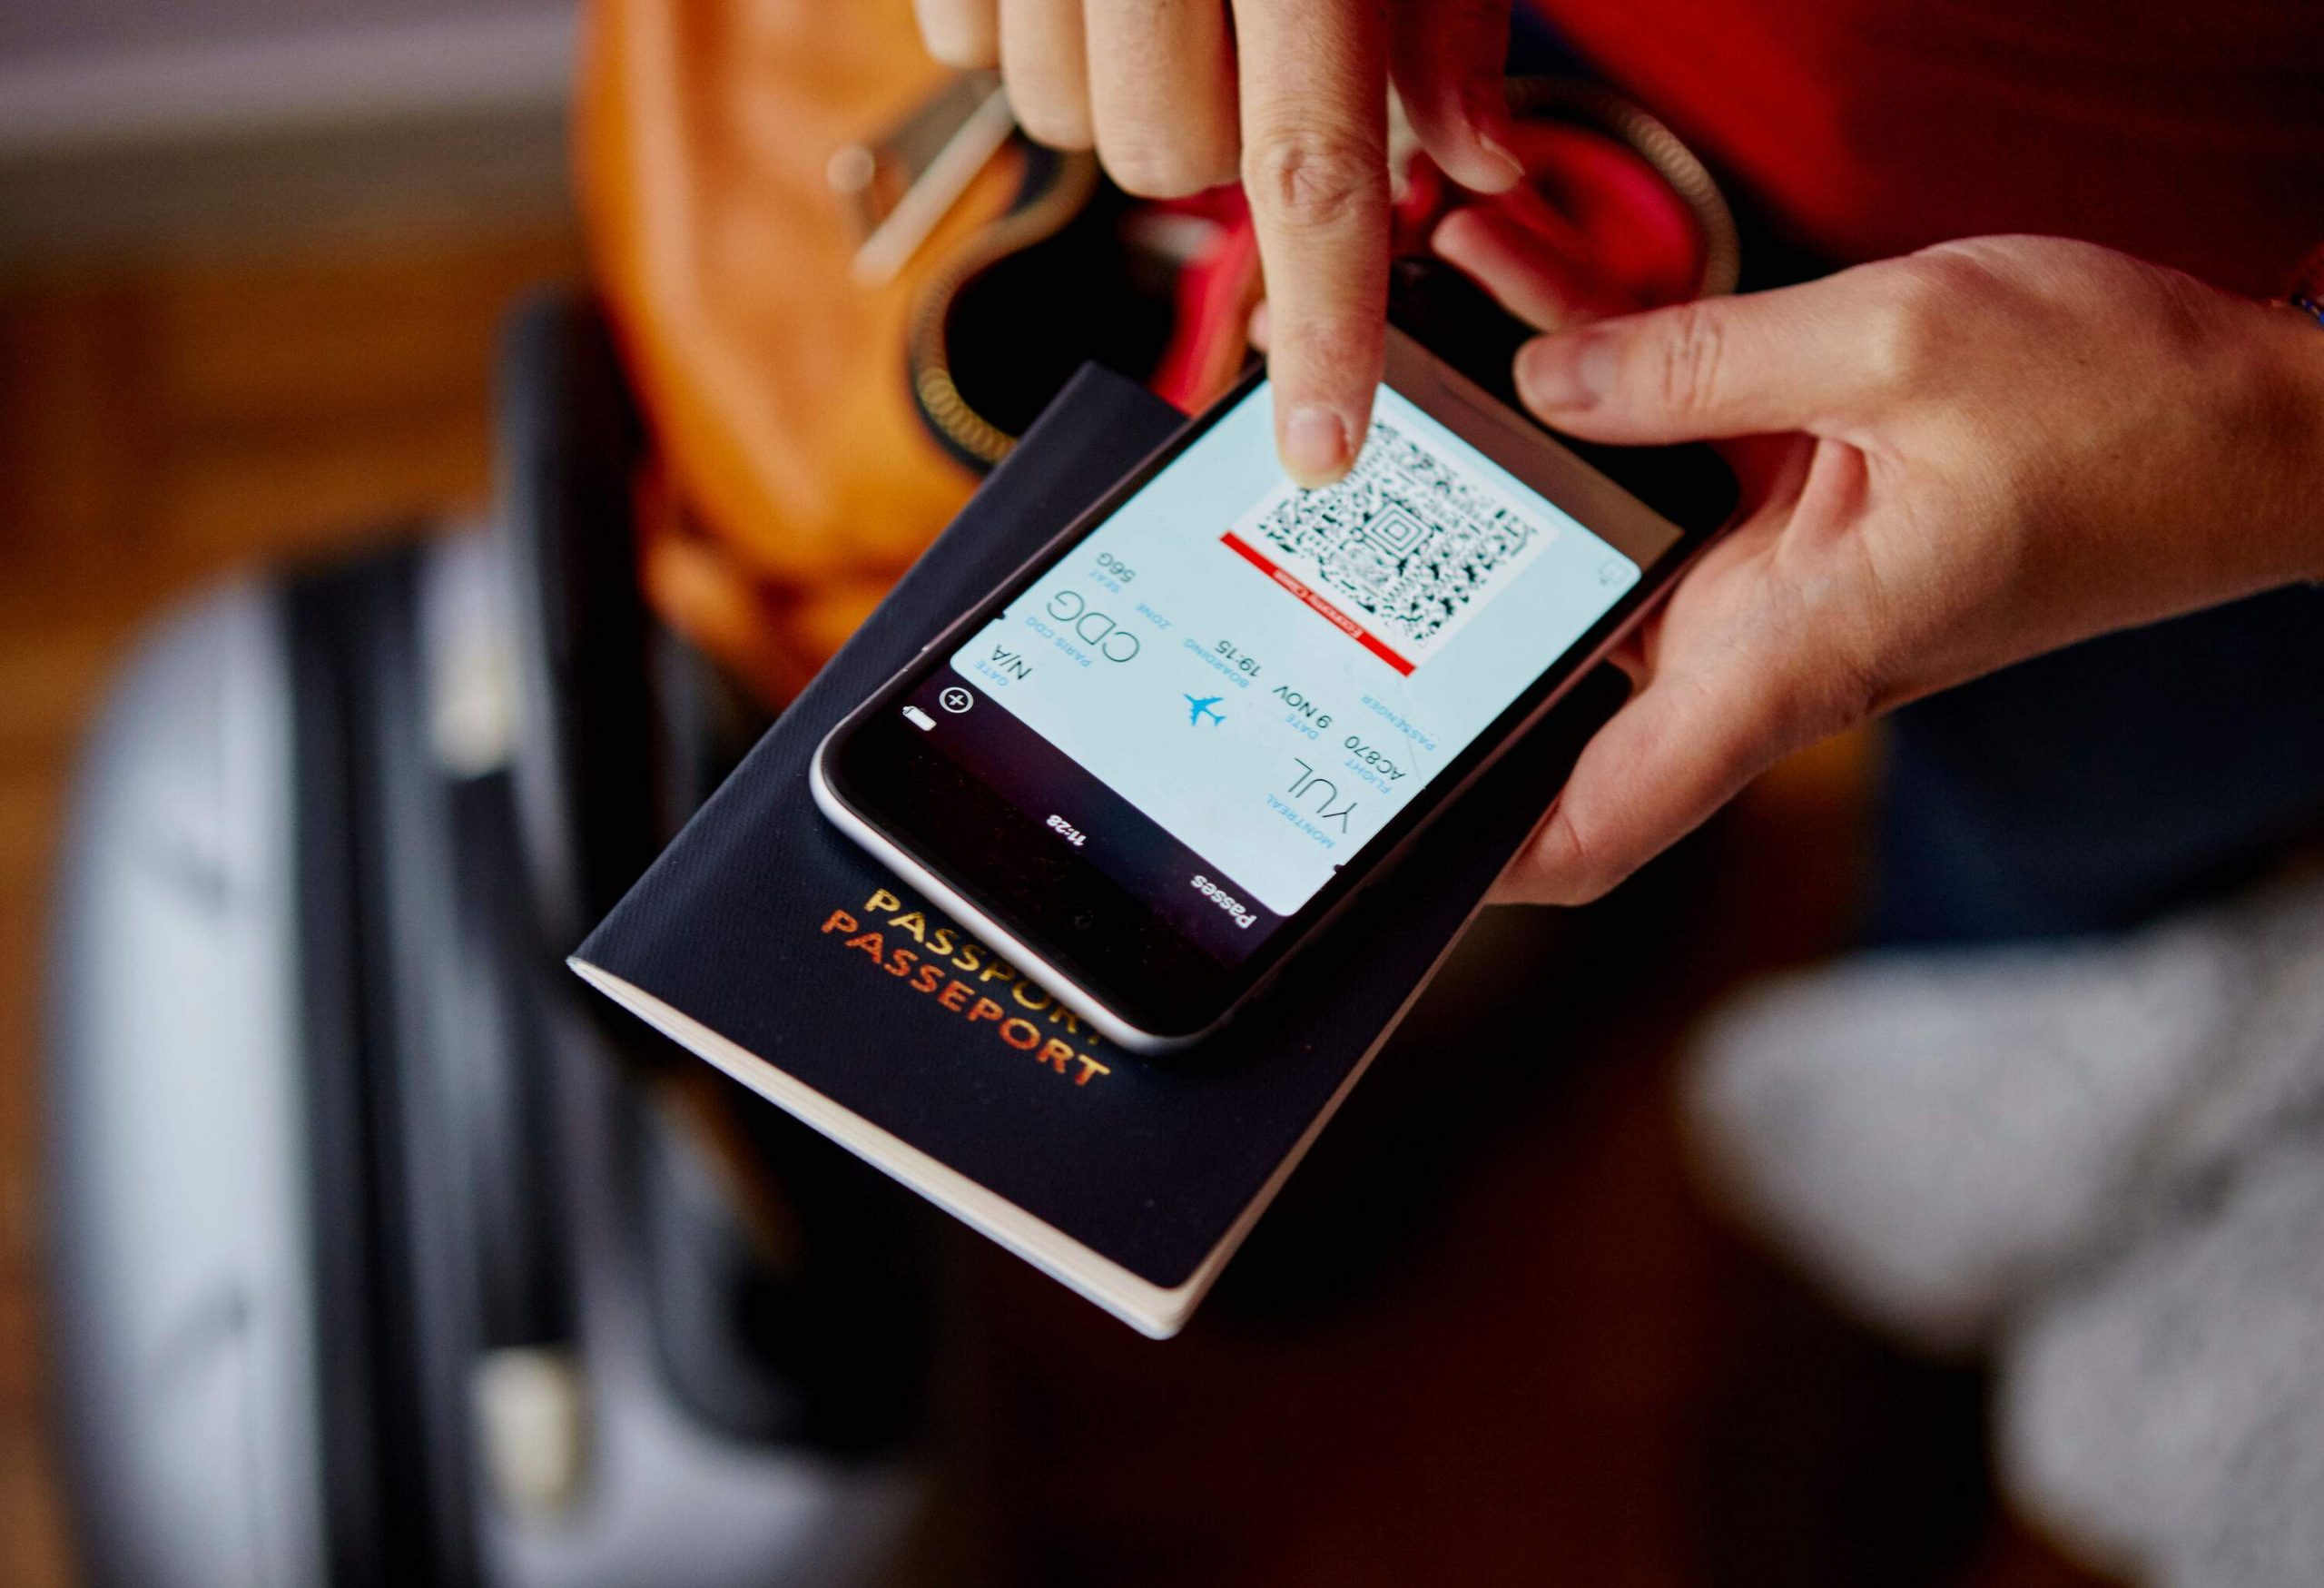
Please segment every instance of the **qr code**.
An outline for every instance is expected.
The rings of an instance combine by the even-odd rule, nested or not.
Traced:
[[[1374,419],[1355,468],[1339,482],[1315,492],[1288,488],[1264,500],[1236,528],[1329,600],[1354,608],[1349,615],[1417,662],[1433,651],[1555,536],[1552,528],[1529,520],[1390,421]]]

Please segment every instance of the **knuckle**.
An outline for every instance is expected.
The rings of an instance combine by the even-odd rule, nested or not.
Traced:
[[[1219,182],[1216,161],[1180,141],[1141,133],[1132,135],[1109,137],[1100,132],[1099,145],[1105,166],[1118,186],[1134,196],[1157,200],[1183,198],[1203,191]]]
[[[923,41],[931,56],[940,64],[960,71],[988,70],[1000,64],[998,43],[989,33],[980,33],[965,28],[931,29],[924,30]]]
[[[1684,415],[1710,408],[1719,389],[1728,334],[1722,316],[1706,303],[1691,302],[1669,310],[1663,336],[1658,340],[1651,375],[1656,389],[1654,393],[1664,411]]]
[[[1313,132],[1285,132],[1255,138],[1245,152],[1242,176],[1252,204],[1276,223],[1304,229],[1328,230],[1384,203],[1386,174],[1384,153],[1358,138]]]
[[[997,47],[965,37],[950,35],[931,35],[926,39],[926,46],[931,56],[940,64],[960,72],[990,69],[998,64]]]
[[[1093,146],[1093,129],[1086,86],[1069,74],[1054,70],[1053,64],[1037,58],[1010,60],[1004,46],[1004,82],[1011,111],[1024,133],[1039,144],[1062,150],[1087,150]]]
[[[999,64],[999,44],[993,11],[968,0],[918,0],[914,7],[921,38],[931,57],[960,71],[990,68]]]
[[[1352,317],[1309,304],[1304,312],[1289,313],[1290,301],[1280,297],[1270,300],[1270,335],[1269,372],[1281,402],[1323,401],[1355,415],[1367,404],[1369,390],[1381,378],[1382,354],[1377,325],[1359,311]],[[1359,448],[1370,432],[1367,425],[1356,420],[1353,435]]]
[[[1985,283],[1984,269],[1965,255],[1929,252],[1896,262],[1891,285],[1873,320],[1866,344],[1875,380],[1889,390],[1910,390],[1924,385],[1944,364],[1965,305],[1975,301]]]
[[[1586,885],[1590,850],[1570,818],[1561,809],[1553,811],[1533,842],[1529,855],[1531,892],[1544,902],[1557,903],[1581,902],[1593,896]]]
[[[1905,393],[1924,385],[1935,356],[1934,307],[1916,289],[1905,288],[1884,301],[1874,317],[1863,346],[1872,384],[1882,391]]]
[[[1064,151],[1084,151],[1092,148],[1093,137],[1087,113],[1073,103],[1025,95],[1012,105],[1019,125],[1031,141],[1049,148]]]
[[[1586,829],[1562,800],[1551,811],[1527,852],[1527,893],[1540,902],[1563,905],[1585,904],[1603,896],[1625,877],[1629,869],[1611,863],[1600,835]]]

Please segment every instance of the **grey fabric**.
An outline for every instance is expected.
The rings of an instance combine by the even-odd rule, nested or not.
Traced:
[[[2149,1581],[2227,1588],[2324,1583],[2324,1153],[2314,1141],[2287,1141],[2238,1169],[2213,1201],[2197,1197],[2112,1260],[2030,1305],[2000,1340],[2000,1458],[2005,1483],[2032,1513],[2091,1556]]]
[[[2000,1465],[2012,1498],[2089,1556],[2146,1582],[2221,1588],[2324,1582],[2324,879],[2309,872],[2242,899],[2113,940],[1866,956],[1759,987],[1718,1013],[1701,1033],[1686,1101],[1709,1178],[1740,1212],[1855,1310],[1925,1350],[1991,1353],[1999,1371]]]

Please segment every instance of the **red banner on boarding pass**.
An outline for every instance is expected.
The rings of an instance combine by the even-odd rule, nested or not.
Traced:
[[[1321,616],[1405,676],[1413,673],[1414,666],[1320,595],[1230,530],[1222,537],[1222,542]]]

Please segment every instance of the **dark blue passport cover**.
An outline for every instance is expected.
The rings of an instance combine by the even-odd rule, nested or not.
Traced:
[[[1588,737],[1624,696],[1620,676],[1601,666],[1423,833],[1248,1010],[1191,1054],[1147,1060],[1103,1042],[829,825],[811,801],[807,766],[829,728],[1177,429],[1179,413],[1118,375],[1085,368],[949,528],[573,957],[576,971],[658,1028],[1150,1335],[1176,1333],[1529,833]]]

